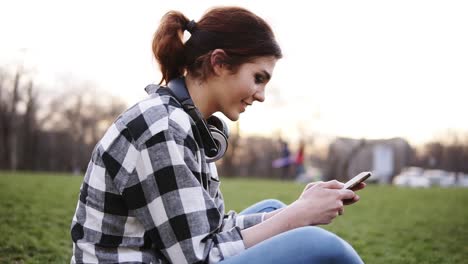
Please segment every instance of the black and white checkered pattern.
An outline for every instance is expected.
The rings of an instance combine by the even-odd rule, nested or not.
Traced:
[[[81,189],[76,211],[72,221],[71,232],[73,247],[72,263],[214,263],[243,251],[244,247],[240,230],[256,224],[262,221],[262,214],[239,216],[234,212],[224,215],[224,203],[219,188],[219,182],[215,164],[206,162],[195,124],[165,88],[149,90],[149,98],[135,105],[119,116],[94,149]]]

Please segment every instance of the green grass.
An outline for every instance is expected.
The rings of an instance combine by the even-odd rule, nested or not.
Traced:
[[[360,193],[361,201],[353,206],[347,207],[344,215],[336,219],[333,224],[323,227],[341,236],[352,244],[366,263],[468,263],[468,189],[409,189],[386,186],[370,186]],[[71,242],[69,236],[69,227],[75,208],[82,177],[53,174],[12,173],[0,172],[0,263],[69,263],[71,251]],[[227,208],[239,211],[261,199],[276,198],[288,203],[292,202],[300,193],[304,186],[299,184],[251,179],[223,179],[221,186],[226,202]]]

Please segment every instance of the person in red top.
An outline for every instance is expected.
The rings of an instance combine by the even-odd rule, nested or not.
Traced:
[[[301,141],[299,147],[298,151],[295,158],[295,176],[297,177],[305,172],[304,163],[304,151],[305,145],[304,141]]]

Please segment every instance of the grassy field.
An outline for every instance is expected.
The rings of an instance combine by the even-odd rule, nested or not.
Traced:
[[[367,263],[468,263],[468,189],[409,189],[384,186],[370,186],[360,193],[361,201],[357,204],[346,208],[345,214],[337,219],[333,224],[323,227],[336,233],[351,243]],[[70,222],[76,206],[81,177],[53,174],[36,174],[0,172],[0,263],[69,263],[71,248],[69,233]],[[221,187],[226,200],[227,208],[238,211],[259,200],[269,198],[276,198],[288,203],[292,202],[305,186],[292,183],[247,179],[224,179]]]

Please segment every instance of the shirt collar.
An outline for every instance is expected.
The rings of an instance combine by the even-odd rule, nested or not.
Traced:
[[[158,86],[160,85],[150,84],[148,85],[144,88],[145,90],[149,95],[154,93],[158,90],[160,86]]]

